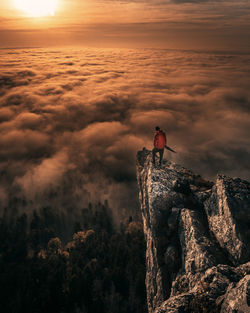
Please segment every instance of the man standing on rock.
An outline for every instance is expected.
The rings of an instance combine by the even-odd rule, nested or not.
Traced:
[[[160,165],[161,165],[164,152],[164,148],[165,148],[167,142],[165,133],[161,130],[159,126],[156,126],[155,129],[156,131],[154,135],[154,149],[152,150],[153,156],[153,163],[155,166],[155,158],[156,152],[159,152],[160,156],[159,166]]]

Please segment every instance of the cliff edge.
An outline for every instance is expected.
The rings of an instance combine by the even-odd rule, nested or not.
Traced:
[[[207,312],[234,313],[239,312],[250,313],[250,183],[237,178],[230,178],[219,174],[215,183],[207,181],[190,171],[176,164],[165,161],[161,167],[153,167],[151,152],[145,149],[137,153],[137,176],[144,231],[147,246],[146,253],[146,281],[148,313],[178,313],[183,312],[198,313]]]

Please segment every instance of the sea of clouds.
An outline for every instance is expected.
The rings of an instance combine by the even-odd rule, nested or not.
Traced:
[[[123,209],[134,210],[137,206],[137,194],[135,168],[136,151],[144,147],[152,150],[152,139],[155,125],[160,125],[166,132],[169,145],[179,153],[165,152],[165,157],[195,171],[207,179],[215,179],[217,173],[250,179],[250,118],[250,56],[245,54],[143,49],[138,50],[118,49],[34,49],[0,49],[0,208],[10,207],[30,209],[48,205],[57,208],[82,208],[90,201],[103,201],[107,198],[111,206],[119,211]]]

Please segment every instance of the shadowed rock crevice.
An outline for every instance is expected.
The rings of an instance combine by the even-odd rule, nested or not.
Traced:
[[[209,182],[188,170],[176,164],[165,161],[161,167],[152,166],[152,153],[145,148],[137,153],[137,177],[145,237],[147,245],[146,256],[146,282],[148,306],[149,313],[182,312],[212,312],[250,312],[249,301],[249,280],[250,268],[249,264],[250,212],[249,182],[218,175],[216,183]],[[241,297],[237,296],[241,291]]]

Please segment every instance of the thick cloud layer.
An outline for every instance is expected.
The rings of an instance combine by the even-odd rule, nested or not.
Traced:
[[[167,132],[168,144],[179,152],[175,155],[167,152],[164,157],[193,169],[209,179],[214,179],[217,172],[249,179],[250,175],[249,156],[250,152],[249,137],[250,93],[249,86],[250,56],[242,55],[163,50],[128,50],[94,49],[78,50],[15,49],[1,51],[0,106],[0,160],[1,179],[0,184],[0,200],[1,210],[5,207],[18,208],[23,207],[27,209],[48,205],[58,208],[81,208],[88,202],[108,199],[112,207],[120,211],[124,208],[130,210],[136,207],[137,195],[135,175],[135,152],[143,147],[152,148],[152,138],[155,125],[159,125]]]

